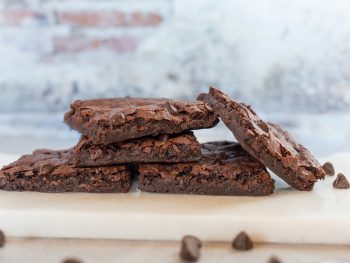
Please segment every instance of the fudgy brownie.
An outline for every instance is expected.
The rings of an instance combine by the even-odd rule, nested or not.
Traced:
[[[306,148],[299,144],[284,130],[280,126],[262,121],[250,107],[237,102],[222,92],[217,89],[211,88],[208,94],[200,94],[198,98],[199,100],[207,102],[219,116],[234,135],[243,148],[260,161],[295,189],[308,191],[312,189],[315,182],[319,179],[324,178],[325,173],[321,166],[318,162]]]
[[[105,145],[101,144],[95,144],[86,136],[82,136],[78,144],[74,148],[74,165],[81,167],[86,167],[111,165],[127,163],[154,162],[187,162],[196,161],[201,158],[201,147],[192,132],[188,132],[183,134],[171,135],[159,135],[156,137],[147,137]]]
[[[130,176],[127,165],[112,166],[93,168],[74,168],[71,162],[72,150],[68,150],[56,151],[43,149],[34,151],[32,155],[25,155],[16,161],[9,165],[4,167],[0,170],[0,189],[10,191],[26,191],[49,192],[128,192],[131,184]]]
[[[274,181],[270,176],[263,165],[248,154],[238,143],[222,141],[220,142],[211,142],[202,144],[202,157],[200,161],[188,163],[160,164],[140,164],[138,169],[139,177],[139,189],[150,192],[167,193],[180,193],[195,194],[218,195],[242,195],[257,196],[268,195],[272,193],[274,189]]]
[[[206,128],[212,127],[216,125],[218,121],[217,115],[204,102],[194,101],[178,101],[166,99],[152,99],[124,97],[126,98],[83,100],[79,100],[72,103],[70,111],[65,114],[64,120],[70,127],[79,131],[88,136],[96,143],[108,144],[151,135],[180,133],[187,130]]]

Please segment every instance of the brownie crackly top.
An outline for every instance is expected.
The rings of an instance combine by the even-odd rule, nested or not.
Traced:
[[[154,136],[160,134],[172,134],[194,129],[208,128],[216,125],[218,121],[217,115],[204,102],[196,101],[180,101],[165,99],[152,99],[124,97],[126,98],[83,100],[72,102],[70,111],[65,114],[64,120],[70,127],[79,131],[88,136],[96,143],[100,143],[107,144],[150,135]]]
[[[299,190],[311,190],[315,182],[325,176],[325,173],[321,166],[308,150],[300,144],[295,141],[295,139],[279,126],[271,123],[267,123],[260,119],[250,106],[235,101],[218,89],[211,88],[208,94],[203,93],[199,95],[198,99],[207,102],[219,116],[234,135],[243,148],[260,161],[280,177],[293,187]]]

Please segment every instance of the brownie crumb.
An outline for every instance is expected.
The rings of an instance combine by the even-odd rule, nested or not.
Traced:
[[[268,263],[282,263],[282,261],[277,258],[278,257],[272,256],[268,261]]]
[[[253,247],[253,243],[249,236],[248,236],[246,232],[242,231],[236,236],[232,243],[232,247],[235,249],[243,251],[252,249]]]
[[[339,189],[349,189],[350,187],[350,185],[347,179],[344,175],[345,174],[339,173],[337,176],[337,177],[333,183],[333,187]]]
[[[5,235],[0,229],[0,247],[3,247],[5,245],[6,239]]]
[[[196,237],[188,235],[187,235],[183,237],[181,246],[180,255],[181,259],[185,260],[186,261],[197,261],[200,255],[200,249],[202,245],[200,240]]]
[[[82,261],[74,258],[68,258],[63,261],[61,262],[64,263],[84,263]]]
[[[327,162],[322,165],[324,166],[322,166],[327,175],[332,176],[336,175],[335,174],[335,172],[333,164],[331,162]]]

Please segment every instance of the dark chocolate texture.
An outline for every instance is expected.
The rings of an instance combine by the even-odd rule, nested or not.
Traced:
[[[211,88],[208,94],[200,94],[198,99],[208,103],[219,116],[226,125],[233,133],[235,137],[245,150],[249,152],[254,157],[260,161],[295,189],[308,191],[312,189],[315,182],[320,179],[324,178],[325,174],[324,170],[318,162],[307,149],[298,143],[284,130],[280,126],[262,121],[250,107],[235,101],[225,94],[215,88]]]
[[[209,128],[215,126],[218,121],[217,115],[205,103],[197,101],[178,101],[166,99],[152,99],[124,97],[126,98],[83,100],[79,100],[72,103],[70,111],[65,114],[64,120],[70,127],[86,135],[97,144],[107,144],[148,136],[155,136],[161,134],[172,134],[194,129]]]
[[[34,151],[32,155],[25,155],[16,161],[4,167],[0,171],[0,189],[10,191],[26,191],[49,192],[124,192],[128,192],[130,188],[130,177],[127,165],[90,168],[75,168],[72,164],[72,149],[67,150],[57,151],[43,149]]]
[[[161,135],[154,137],[147,137],[105,145],[101,144],[95,144],[86,136],[82,136],[78,144],[74,148],[74,164],[79,167],[94,166],[101,166],[127,163],[164,162],[187,162],[196,161],[201,158],[201,147],[192,132],[187,132],[187,133],[172,135]]]
[[[232,243],[232,246],[234,249],[243,251],[250,250],[253,248],[253,243],[249,236],[248,236],[246,232],[242,231],[236,236]]]
[[[333,183],[333,187],[335,188],[342,189],[349,189],[350,187],[350,185],[347,179],[344,174],[340,173],[339,173]]]
[[[196,261],[199,259],[200,255],[200,249],[202,245],[201,241],[196,237],[194,236],[187,235],[183,237],[181,244],[180,257],[182,260],[195,262]]]
[[[257,196],[268,195],[272,193],[274,189],[274,181],[270,176],[263,165],[252,157],[237,143],[221,141],[223,142],[213,142],[202,144],[202,156],[201,160],[197,162],[168,164],[140,164],[138,169],[139,175],[139,189],[150,192],[169,193],[204,194],[209,195],[240,195]]]

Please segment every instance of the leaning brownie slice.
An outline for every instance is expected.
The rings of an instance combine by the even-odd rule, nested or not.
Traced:
[[[299,143],[283,129],[279,126],[271,123],[264,122],[250,107],[236,101],[217,89],[210,88],[208,95],[204,93],[199,95],[198,99],[202,101],[207,102],[220,117],[225,124],[232,132],[237,140],[242,146],[247,151],[290,185],[296,189],[301,190],[308,191],[312,189],[315,182],[320,179],[324,178],[325,174],[324,170],[318,162],[306,148]]]
[[[72,149],[68,150],[56,151],[43,149],[34,151],[32,155],[25,155],[16,161],[7,166],[3,167],[0,171],[0,189],[10,191],[26,191],[49,192],[116,192],[128,192],[130,188],[131,182],[129,172],[126,165],[112,166],[93,168],[75,168],[72,164],[71,160],[72,156]]]
[[[138,169],[139,177],[139,189],[150,192],[169,193],[204,194],[208,195],[257,196],[270,195],[274,189],[274,181],[270,176],[265,167],[247,153],[238,143],[222,141],[202,144],[202,151],[203,155],[201,160],[197,162],[168,164],[140,164]]]
[[[189,130],[207,128],[215,126],[218,121],[217,115],[212,110],[206,103],[198,101],[178,101],[166,99],[157,99],[135,98],[127,97],[125,98],[100,99],[76,101],[72,103],[70,111],[65,114],[64,120],[70,127],[86,135],[97,144],[108,144],[148,136],[155,136],[161,134],[174,134]]]
[[[161,135],[154,137],[147,137],[105,145],[101,144],[95,144],[86,136],[82,136],[78,144],[74,148],[74,165],[81,167],[103,166],[127,163],[164,162],[187,162],[196,161],[201,158],[201,147],[192,132],[182,133],[184,134],[172,135]]]

